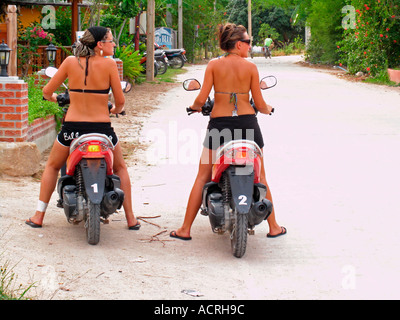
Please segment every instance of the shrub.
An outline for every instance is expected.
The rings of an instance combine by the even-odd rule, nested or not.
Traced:
[[[55,115],[57,121],[62,118],[63,114],[62,110],[57,103],[52,102],[43,100],[41,85],[35,85],[35,77],[31,76],[25,79],[28,84],[28,118],[29,123],[38,118],[44,118],[50,115]]]
[[[351,3],[356,10],[356,21],[352,27],[344,31],[344,39],[340,42],[338,46],[342,55],[340,62],[348,67],[349,72],[353,74],[359,71],[364,72],[373,77],[381,77],[386,71],[388,67],[400,66],[400,36],[399,32],[400,24],[398,20],[399,6],[394,4],[393,0],[380,0],[370,1],[366,3],[360,0],[352,0]]]
[[[40,24],[33,23],[25,29],[20,28],[18,38],[23,44],[18,44],[18,53],[17,51],[18,58],[18,62],[21,67],[23,77],[27,75],[29,67],[33,62],[34,57],[39,57],[38,50],[38,45],[48,45],[52,40],[54,36],[53,34],[44,31]]]
[[[123,74],[124,78],[128,78],[130,81],[134,82],[136,78],[140,75],[143,68],[140,62],[141,56],[138,51],[134,51],[133,45],[128,45],[130,46],[116,48],[115,57],[121,59],[123,62]]]

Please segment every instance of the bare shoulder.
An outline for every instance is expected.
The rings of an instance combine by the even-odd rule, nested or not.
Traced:
[[[116,66],[116,61],[114,59],[108,58],[104,58],[104,63],[108,66]]]
[[[247,66],[246,67],[252,70],[257,70],[257,66],[252,61],[245,59],[243,59],[243,63]]]

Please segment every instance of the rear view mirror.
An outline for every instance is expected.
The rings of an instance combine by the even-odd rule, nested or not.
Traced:
[[[58,70],[57,68],[53,67],[47,67],[45,70],[45,75],[50,78],[52,78]]]
[[[277,80],[275,76],[269,76],[262,78],[262,80],[260,82],[260,88],[263,90],[269,89],[277,85]]]
[[[200,89],[201,87],[201,85],[199,81],[195,79],[188,79],[183,82],[183,88],[187,91],[195,91]]]
[[[125,81],[121,81],[121,86],[124,93],[128,93],[132,88],[132,84],[129,82]]]

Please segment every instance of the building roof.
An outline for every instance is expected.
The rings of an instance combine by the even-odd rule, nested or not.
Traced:
[[[71,6],[71,4],[72,0],[20,0],[5,0],[6,4],[13,5],[19,5],[23,6],[34,5],[45,5],[64,6]],[[92,3],[94,2],[87,0],[77,0],[78,2],[78,6],[88,7],[94,4]]]

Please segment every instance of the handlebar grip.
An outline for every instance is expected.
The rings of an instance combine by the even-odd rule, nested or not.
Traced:
[[[196,112],[196,111],[192,109],[189,107],[187,108],[186,109],[186,110],[188,114],[189,115],[190,115]]]

